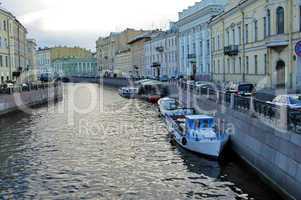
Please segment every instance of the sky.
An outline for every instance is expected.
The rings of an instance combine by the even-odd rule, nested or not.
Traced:
[[[83,1],[75,0],[0,0],[2,6],[15,15],[28,30],[28,37],[36,39],[40,47],[60,45],[74,46],[78,46],[95,50],[95,43],[98,37],[102,36],[106,36],[111,32],[121,31],[126,28],[147,29],[157,28],[166,29],[170,21],[176,21],[178,18],[178,13],[189,6],[194,4],[197,0],[81,0]]]

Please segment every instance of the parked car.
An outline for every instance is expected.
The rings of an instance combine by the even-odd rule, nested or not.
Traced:
[[[287,106],[288,108],[295,109],[301,109],[301,95],[280,95],[275,98],[274,99],[272,102],[268,101],[267,103],[268,103],[279,106]]]
[[[234,93],[241,96],[251,96],[255,94],[256,93],[255,86],[253,84],[247,83],[232,84],[234,83],[230,84],[230,85],[226,87],[226,92],[229,93]]]
[[[165,82],[167,82],[169,79],[167,75],[164,75],[160,77],[160,81]]]
[[[192,89],[195,87],[195,81],[191,80],[187,80],[186,82],[187,86],[187,88]]]

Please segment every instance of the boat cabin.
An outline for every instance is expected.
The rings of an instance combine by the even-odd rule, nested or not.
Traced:
[[[185,125],[185,134],[188,138],[193,139],[197,141],[204,139],[215,139],[217,136],[215,132],[215,125],[214,118],[209,116],[203,115],[189,115],[191,116],[186,116]]]
[[[132,87],[123,87],[125,88],[121,88],[122,93],[133,94],[137,94],[138,92],[138,88]]]
[[[199,130],[210,129],[214,128],[214,118],[209,116],[203,115],[189,115],[191,116],[186,116],[186,126],[187,130]]]
[[[164,109],[169,111],[174,110],[178,108],[178,104],[176,100],[174,99],[168,98],[164,98],[160,100],[160,107],[161,105],[163,109],[164,107]]]

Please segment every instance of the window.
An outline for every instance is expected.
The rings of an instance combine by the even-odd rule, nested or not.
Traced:
[[[301,31],[301,4],[299,7],[299,31]]]
[[[6,21],[4,19],[3,24],[3,28],[5,32],[7,29]]]
[[[237,73],[241,73],[242,71],[242,60],[240,56],[239,59],[239,72]]]
[[[256,19],[254,22],[254,38],[255,42],[258,41],[258,22]]]
[[[220,64],[220,60],[218,60],[218,73],[221,73]]]
[[[247,44],[249,41],[249,29],[248,31],[249,27],[247,23],[245,26],[246,31],[245,29],[246,32],[245,35],[246,36],[245,41],[246,39],[245,43]]]
[[[232,44],[235,45],[235,29],[233,27],[232,32]]]
[[[228,29],[227,32],[227,44],[230,45],[230,33]]]
[[[209,57],[210,53],[210,40],[207,40],[207,54]]]
[[[284,34],[284,9],[282,7],[278,7],[276,12],[277,22],[277,34]]]
[[[228,67],[227,72],[230,73],[230,59],[228,57],[227,62],[227,67],[228,65],[227,69]]]
[[[8,67],[8,56],[5,56],[5,66]]]
[[[264,54],[265,66],[264,70],[264,74],[267,74],[268,68],[268,59],[267,54]]]
[[[239,26],[238,29],[238,43],[240,46],[241,42],[241,26]]]
[[[248,74],[249,72],[249,58],[250,57],[246,56],[246,68],[245,73]]]
[[[0,67],[3,67],[3,57],[4,56],[0,55]]]
[[[217,41],[218,45],[217,43],[218,46],[218,49],[220,49],[220,35],[218,35],[217,37],[218,43]]]
[[[235,70],[236,66],[236,61],[235,56],[233,59],[232,72],[233,73],[235,74],[236,72],[236,68]]]
[[[203,56],[203,44],[201,40],[200,45],[200,55]]]
[[[196,52],[196,45],[197,44],[193,43],[193,54],[197,53]]]
[[[267,36],[270,36],[271,34],[271,14],[270,10],[267,10]]]
[[[254,64],[255,70],[255,74],[258,74],[258,57],[256,54],[254,57]]]
[[[265,16],[263,19],[264,25],[263,24],[264,28],[263,26],[264,30],[264,38],[267,37],[267,19]]]

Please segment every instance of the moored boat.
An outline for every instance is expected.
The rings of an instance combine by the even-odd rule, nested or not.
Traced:
[[[126,98],[135,98],[139,95],[138,94],[139,89],[135,87],[123,87],[119,89],[119,95]]]
[[[159,110],[160,114],[165,117],[166,116],[180,116],[191,115],[195,113],[194,109],[186,108],[181,108],[179,105],[179,104],[176,99],[167,97],[163,98],[161,98],[158,102]]]
[[[219,158],[225,146],[229,139],[229,135],[227,133],[221,132],[217,130],[215,125],[214,118],[209,116],[203,115],[188,115],[184,116],[166,116],[166,120],[168,128],[171,134],[172,139],[176,141],[179,145],[188,150],[204,155],[216,158]]]

